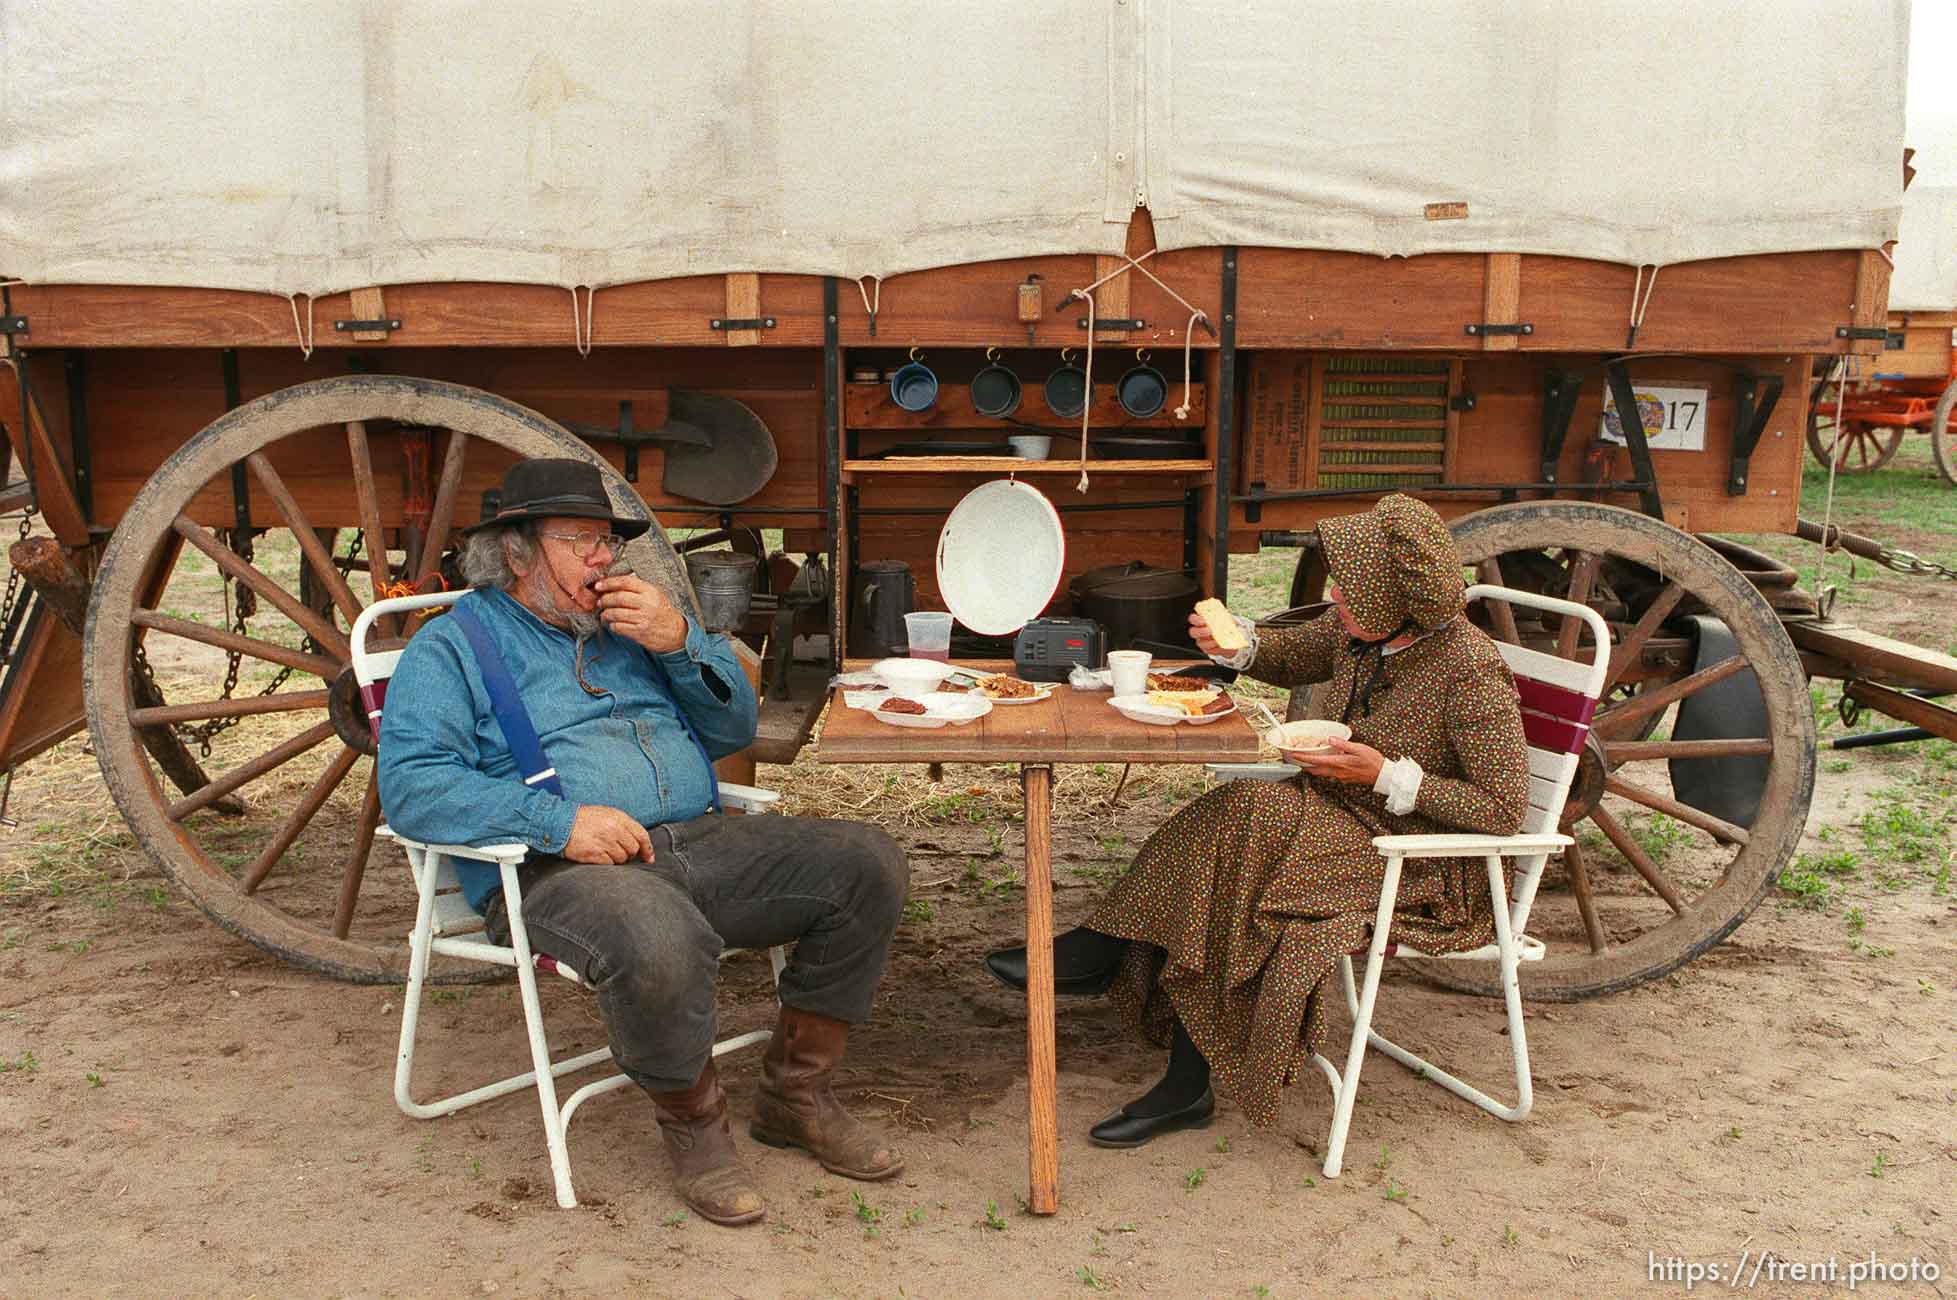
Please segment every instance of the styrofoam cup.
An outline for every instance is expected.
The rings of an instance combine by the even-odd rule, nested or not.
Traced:
[[[1146,695],[1147,687],[1147,673],[1153,657],[1147,652],[1132,650],[1118,650],[1108,653],[1107,660],[1112,679],[1113,691],[1116,696]]]
[[[1007,440],[1015,456],[1026,459],[1039,460],[1047,459],[1050,453],[1052,440],[1051,435],[1013,435]]]

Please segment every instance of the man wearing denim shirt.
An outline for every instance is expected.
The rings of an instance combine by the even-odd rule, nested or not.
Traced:
[[[757,698],[726,637],[707,635],[657,588],[630,574],[608,576],[622,544],[649,525],[614,516],[598,469],[580,460],[520,461],[505,478],[497,514],[468,530],[462,569],[473,590],[456,607],[471,610],[502,655],[564,793],[526,784],[493,710],[476,657],[457,619],[437,617],[412,638],[391,679],[380,736],[379,790],[390,825],[407,837],[434,843],[522,842],[533,851],[519,873],[531,946],[572,968],[595,988],[617,1064],[652,1095],[680,1197],[700,1216],[725,1225],[757,1221],[766,1209],[735,1148],[712,1058],[718,959],[723,947],[795,946],[780,979],[781,1019],[766,1053],[751,1136],[771,1146],[804,1148],[836,1174],[874,1181],[900,1172],[902,1157],[844,1110],[830,1086],[850,1026],[867,1018],[908,889],[905,855],[882,830],[863,824],[781,816],[724,817],[713,810],[715,779],[709,760],[746,748],[756,734]],[[491,865],[457,862],[464,893],[494,940],[507,943],[508,927],[497,871]]]

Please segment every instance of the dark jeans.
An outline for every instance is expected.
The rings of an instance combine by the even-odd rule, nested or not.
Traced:
[[[594,987],[618,1065],[650,1091],[675,1091],[691,1086],[707,1063],[716,1034],[715,989],[721,950],[793,945],[778,985],[782,1004],[857,1024],[867,1018],[908,891],[910,869],[902,851],[883,830],[861,823],[773,815],[707,816],[651,829],[654,862],[607,865],[535,857],[519,869],[524,918],[532,948],[572,967]],[[509,942],[504,900],[497,894],[485,913],[486,933],[495,942]]]

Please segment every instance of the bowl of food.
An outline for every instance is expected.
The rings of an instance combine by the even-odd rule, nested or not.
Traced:
[[[1264,737],[1284,755],[1300,754],[1315,755],[1331,752],[1333,740],[1349,740],[1352,733],[1350,727],[1342,723],[1319,719],[1304,719],[1284,723],[1266,732]]]
[[[956,670],[944,661],[903,658],[886,658],[872,665],[871,671],[879,681],[895,694],[908,698],[915,698],[936,690],[942,681]]]

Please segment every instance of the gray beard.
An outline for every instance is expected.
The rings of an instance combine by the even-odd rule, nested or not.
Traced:
[[[521,601],[549,623],[570,630],[580,642],[594,636],[603,629],[603,621],[599,614],[566,607],[560,602],[560,596],[552,583],[534,578],[519,579],[527,599]]]

